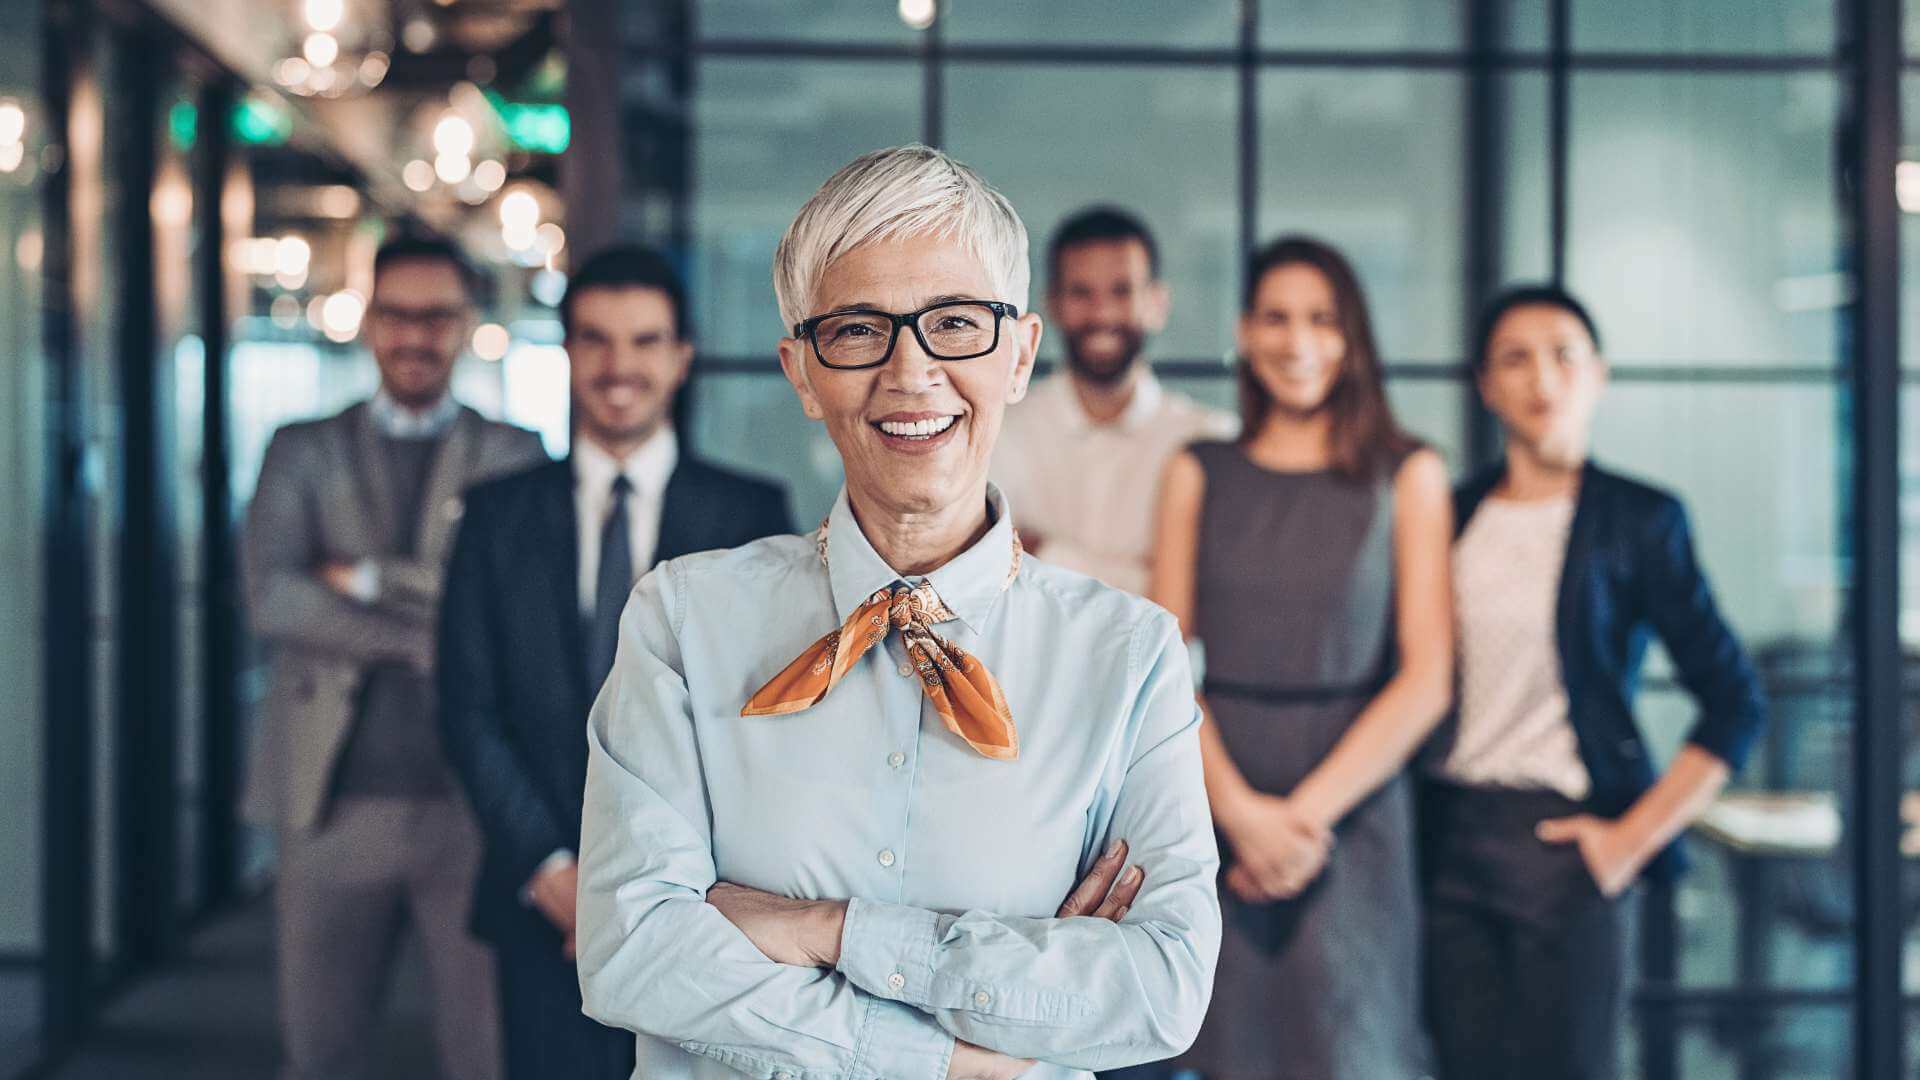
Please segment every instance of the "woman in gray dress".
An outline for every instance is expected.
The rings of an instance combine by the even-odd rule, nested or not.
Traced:
[[[1176,1064],[1217,1080],[1414,1080],[1428,1063],[1418,998],[1419,926],[1407,761],[1448,708],[1452,691],[1452,625],[1448,576],[1451,497],[1443,460],[1398,429],[1385,400],[1380,365],[1362,293],[1346,259],[1317,240],[1283,237],[1251,260],[1238,334],[1243,435],[1236,443],[1197,443],[1170,463],[1163,482],[1151,596],[1177,615],[1189,639],[1204,645],[1202,744],[1207,787],[1223,849],[1224,937],[1211,1007],[1196,1046]]]

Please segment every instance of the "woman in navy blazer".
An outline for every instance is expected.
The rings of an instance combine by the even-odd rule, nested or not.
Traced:
[[[1460,486],[1456,494],[1455,599],[1460,654],[1460,710],[1433,747],[1423,829],[1427,890],[1428,1013],[1444,1080],[1613,1078],[1622,1011],[1627,892],[1643,874],[1667,880],[1682,867],[1676,839],[1721,790],[1765,725],[1765,703],[1752,664],[1722,618],[1695,559],[1687,516],[1677,498],[1600,468],[1588,459],[1589,429],[1607,374],[1593,321],[1575,298],[1555,288],[1512,290],[1489,307],[1474,357],[1478,389],[1507,434],[1506,460]],[[1665,772],[1657,772],[1631,710],[1646,645],[1657,634],[1701,714]]]

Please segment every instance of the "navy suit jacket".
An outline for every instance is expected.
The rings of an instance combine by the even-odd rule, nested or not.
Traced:
[[[1556,623],[1557,649],[1580,755],[1593,782],[1589,800],[1593,813],[1612,818],[1624,813],[1657,779],[1632,708],[1649,635],[1657,634],[1672,658],[1679,680],[1701,709],[1687,740],[1739,769],[1765,725],[1767,705],[1750,659],[1721,616],[1695,558],[1686,511],[1672,494],[1587,464],[1579,490],[1557,600]],[[1504,464],[1475,475],[1455,491],[1456,537],[1464,530],[1482,501],[1504,477]],[[1685,857],[1677,842],[1649,865],[1647,875],[1669,881],[1685,867]]]
[[[440,624],[438,668],[442,729],[447,753],[476,811],[485,839],[485,856],[475,895],[471,928],[490,941],[512,933],[551,933],[545,920],[522,905],[520,891],[542,862],[557,849],[578,850],[587,754],[585,736],[588,712],[599,687],[587,685],[585,630],[579,605],[577,535],[572,464],[564,459],[485,484],[469,492],[446,579]],[[655,562],[703,550],[732,547],[793,530],[786,492],[776,485],[703,463],[683,453],[664,491]]]

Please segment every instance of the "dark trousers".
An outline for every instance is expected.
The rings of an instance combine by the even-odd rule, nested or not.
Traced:
[[[527,925],[495,942],[505,1036],[505,1051],[508,1080],[545,1080],[563,1077],[572,1080],[629,1080],[635,1068],[635,1036],[631,1032],[605,1027],[584,1015],[575,962],[563,957],[561,937],[535,911],[526,911]]]
[[[1616,1080],[1629,914],[1626,899],[1601,895],[1576,846],[1547,845],[1533,833],[1540,820],[1582,813],[1583,807],[1556,794],[1437,786],[1423,805],[1427,890],[1424,973],[1426,1010],[1441,1080]]]

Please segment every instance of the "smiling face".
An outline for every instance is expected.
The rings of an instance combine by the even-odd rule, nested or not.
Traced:
[[[428,409],[448,391],[455,363],[471,331],[471,304],[458,267],[444,258],[421,257],[400,259],[378,270],[363,335],[380,371],[383,388],[400,404],[411,409]]]
[[[687,376],[693,346],[677,336],[673,304],[664,290],[641,286],[588,289],[572,300],[571,327],[566,343],[571,365],[571,380],[578,428],[618,458],[649,439],[666,417],[674,395]]]
[[[823,421],[843,461],[849,494],[858,511],[883,513],[896,520],[934,514],[962,504],[984,505],[985,479],[1006,406],[1023,398],[1042,331],[1040,317],[1030,314],[1000,321],[999,346],[986,355],[955,361],[937,361],[927,355],[910,328],[901,330],[888,361],[876,367],[843,371],[822,366],[808,341],[786,337],[778,345],[782,365],[808,416]],[[809,315],[857,307],[904,314],[945,299],[1002,300],[981,262],[955,239],[939,236],[909,236],[863,245],[833,261],[820,278]]]
[[[1049,315],[1064,338],[1067,364],[1077,376],[1095,383],[1115,383],[1125,377],[1140,359],[1147,339],[1164,327],[1168,313],[1168,287],[1153,277],[1151,257],[1144,243],[1134,238],[1084,242],[1059,251],[1048,293]]]
[[[1483,399],[1507,431],[1509,439],[1543,462],[1566,468],[1577,467],[1586,457],[1592,419],[1607,378],[1607,369],[1583,323],[1570,312],[1551,304],[1524,304],[1504,313],[1492,329],[1478,382]]]
[[[1266,272],[1259,281],[1250,309],[1241,316],[1238,333],[1239,345],[1252,373],[1271,398],[1274,412],[1303,418],[1319,411],[1327,402],[1341,374],[1347,348],[1334,288],[1322,271],[1305,263],[1285,263]]]

